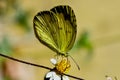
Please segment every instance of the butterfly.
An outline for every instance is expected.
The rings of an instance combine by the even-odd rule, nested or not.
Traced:
[[[42,11],[37,14],[34,18],[33,20],[33,24],[35,35],[40,42],[45,45],[49,48],[54,51],[59,55],[68,56],[68,51],[72,48],[75,41],[77,31],[76,18],[73,10],[70,6],[66,5],[59,5],[61,6],[57,6],[53,8],[48,11]]]
[[[43,44],[52,50],[58,54],[56,55],[62,55],[60,56],[68,57],[68,51],[73,47],[75,40],[77,31],[76,18],[75,14],[73,10],[70,6],[66,5],[59,5],[61,6],[57,6],[53,8],[48,11],[42,11],[40,12],[36,15],[35,16],[33,20],[33,22],[34,32],[37,39]],[[66,76],[62,75],[61,74],[65,72],[70,68],[70,64],[68,60],[69,59],[63,59],[57,64],[56,64],[54,69],[53,70],[53,71],[48,72],[48,73],[45,78],[45,80],[68,80],[68,78]],[[60,77],[61,76],[63,77]]]

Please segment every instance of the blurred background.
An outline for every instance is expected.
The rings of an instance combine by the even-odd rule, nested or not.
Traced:
[[[77,68],[74,62],[73,62],[70,58],[72,67],[69,73],[68,74],[84,78],[86,80],[106,80],[105,76],[107,75],[113,77],[117,76],[118,80],[120,79],[120,62],[119,64],[120,58],[120,21],[120,4],[119,6],[120,1],[118,0],[76,0],[72,1],[68,0],[33,0],[35,1],[27,0],[0,0],[0,53],[8,55],[12,57],[33,63],[44,65],[52,68],[53,66],[50,61],[50,59],[54,57],[56,53],[49,49],[45,46],[40,43],[36,38],[33,31],[33,19],[36,14],[40,11],[47,10],[49,10],[55,6],[60,5],[68,5],[72,7],[75,13],[77,20],[77,36],[75,44],[71,51],[69,52],[70,54],[80,66],[80,72]],[[0,80],[43,80],[44,76],[49,70],[28,65],[17,62],[0,57]],[[73,80],[75,79],[70,79]]]

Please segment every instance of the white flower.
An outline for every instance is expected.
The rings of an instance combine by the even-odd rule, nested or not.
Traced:
[[[69,78],[68,77],[64,75],[62,76],[58,74],[55,73],[57,72],[51,71],[47,73],[45,77],[45,80],[61,80],[62,77],[62,80],[69,80]]]
[[[53,70],[53,71],[48,72],[45,76],[44,80],[71,80],[68,78],[68,76],[63,75],[56,73],[57,72]],[[57,60],[53,58],[50,60],[53,65],[56,65],[57,64]],[[61,78],[62,78],[63,79],[61,79]]]
[[[57,64],[57,60],[53,58],[51,59],[50,60],[53,65]]]

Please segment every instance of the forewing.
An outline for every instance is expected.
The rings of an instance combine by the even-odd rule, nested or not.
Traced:
[[[42,11],[44,12],[39,12],[34,18],[33,22],[34,30],[36,36],[39,40],[39,41],[51,49],[57,52],[58,52],[57,48],[58,50],[58,45],[57,38],[58,38],[56,33],[58,30],[58,25],[59,27],[58,22],[58,20],[54,13],[50,11]]]
[[[57,33],[58,37],[57,38],[57,43],[60,50],[60,53],[65,54],[71,49],[74,43],[76,36],[76,32],[77,32],[76,28],[77,30],[76,19],[74,12],[71,7],[67,6],[62,6],[64,5],[60,6],[57,6],[51,9],[51,11],[55,13],[58,19],[58,24],[59,24],[58,28],[59,26],[58,30],[59,29]]]

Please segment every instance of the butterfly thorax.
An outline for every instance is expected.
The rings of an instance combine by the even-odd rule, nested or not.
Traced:
[[[69,53],[65,52],[57,52],[57,56],[60,56],[64,58],[68,59]]]

